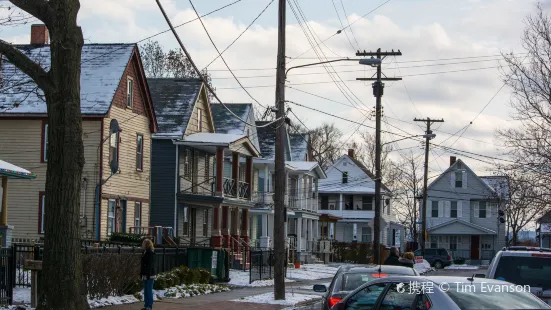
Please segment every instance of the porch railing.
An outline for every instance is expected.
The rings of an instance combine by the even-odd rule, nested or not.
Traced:
[[[223,187],[224,191],[224,195],[234,197],[236,196],[236,187],[235,180],[230,178],[224,178]]]
[[[250,188],[250,184],[245,182],[241,181],[236,182],[236,180],[229,178],[224,178],[223,186],[224,190],[224,195],[235,198],[244,199],[249,199],[251,194]]]
[[[211,238],[207,237],[180,237],[179,240],[179,245],[185,247],[210,247],[211,245]]]
[[[238,198],[245,199],[251,198],[250,197],[250,187],[249,183],[239,181],[239,188],[238,194],[239,194]]]
[[[266,207],[270,206],[274,204],[274,193],[272,192],[255,192],[253,195],[253,202],[254,200],[256,206],[259,207]]]
[[[186,184],[186,188],[180,190],[182,193],[200,195],[211,196],[215,195],[215,191],[216,177],[211,177],[200,182],[196,182],[185,177],[181,176],[180,178],[192,185]]]

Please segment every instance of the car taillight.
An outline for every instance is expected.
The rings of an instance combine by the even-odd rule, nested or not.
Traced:
[[[372,274],[373,277],[378,278],[385,278],[389,276],[386,274],[382,274],[378,273],[380,274]]]
[[[426,308],[425,306],[425,309],[428,310],[431,308],[431,305],[429,301],[426,301],[425,304]]]
[[[447,257],[447,260],[451,260],[451,256],[449,254]]]
[[[531,254],[531,256],[536,257],[551,257],[551,254]]]
[[[332,297],[329,300],[329,308],[331,308],[336,304],[342,300],[342,298]]]

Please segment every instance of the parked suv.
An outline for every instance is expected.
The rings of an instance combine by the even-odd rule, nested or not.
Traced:
[[[441,269],[452,264],[452,258],[450,254],[446,249],[442,248],[430,248],[425,250],[425,254],[423,258],[432,266],[437,269]],[[414,251],[414,256],[421,256],[421,249]]]
[[[502,280],[518,285],[529,286],[532,293],[537,296],[545,302],[551,305],[551,249],[545,248],[517,246],[505,248],[498,252],[492,261],[485,276],[488,278]]]

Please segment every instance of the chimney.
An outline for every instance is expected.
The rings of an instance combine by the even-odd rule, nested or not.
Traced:
[[[451,167],[454,163],[455,165],[456,159],[456,157],[454,156],[450,156],[450,165]]]
[[[42,24],[33,24],[35,25],[31,25],[31,40],[30,44],[35,45],[44,45],[49,43],[49,34],[48,30],[46,26]]]
[[[355,159],[355,150],[351,148],[351,149],[348,150],[348,156],[354,159]]]

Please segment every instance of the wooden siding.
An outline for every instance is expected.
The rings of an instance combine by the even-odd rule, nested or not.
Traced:
[[[176,152],[177,146],[173,144],[171,140],[157,139],[153,139],[152,147],[151,186],[151,217],[150,226],[166,226],[170,227],[174,226],[174,214],[176,189],[175,185],[176,179]]]
[[[198,111],[200,108],[202,111],[202,128],[201,132],[214,132],[214,125],[212,121],[211,113],[210,108],[206,94],[205,87],[203,87],[201,92],[196,102],[191,116],[188,123],[185,133],[186,136],[194,133],[198,133],[199,112]]]
[[[179,146],[179,173],[180,191],[190,192],[195,183],[198,193],[209,191],[212,189],[213,178],[214,174],[213,170],[214,160],[214,155],[203,151],[192,148],[188,148],[183,146]],[[190,171],[187,177],[185,173],[186,157],[188,155],[188,163]]]
[[[35,240],[44,235],[38,233],[39,209],[39,193],[45,189],[47,163],[41,163],[42,120],[15,120],[1,119],[0,124],[0,145],[9,147],[0,147],[0,159],[29,170],[38,176],[33,180],[23,180],[9,179],[8,184],[8,223],[14,226],[13,238]],[[95,224],[94,202],[95,198],[95,187],[99,179],[98,149],[101,132],[101,119],[92,121],[83,121],[83,138],[85,161],[82,177],[87,179],[86,191],[82,190],[81,203],[81,216],[84,215],[83,224],[87,224],[81,230],[82,237],[94,238]],[[82,214],[85,204],[85,214]],[[47,212],[47,205],[44,211]]]

